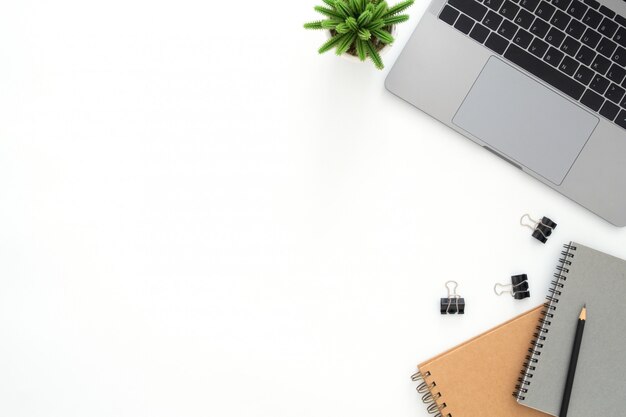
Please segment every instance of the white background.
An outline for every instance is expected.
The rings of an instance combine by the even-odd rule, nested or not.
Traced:
[[[626,230],[617,229],[480,148],[383,90],[383,79],[427,5],[423,1],[412,8],[410,22],[399,27],[397,44],[385,55],[386,70],[315,52],[326,35],[301,29],[304,22],[318,18],[313,1],[237,2],[112,0],[107,2],[25,0],[4,2],[0,10],[0,415],[9,417],[136,416],[427,416],[409,378],[417,363],[542,302],[562,244],[571,239],[626,258]],[[547,245],[538,244],[518,222],[524,212],[552,217],[559,226]],[[456,279],[468,305],[466,316],[440,316],[437,306],[448,279]],[[522,301],[493,295],[492,286],[517,273],[530,274],[532,298]]]

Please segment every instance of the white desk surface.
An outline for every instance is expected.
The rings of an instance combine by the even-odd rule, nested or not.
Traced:
[[[386,92],[382,84],[387,72],[332,56],[315,54],[325,34],[302,30],[302,23],[316,18],[315,1],[229,2],[118,0],[99,2],[64,0],[53,2],[21,1],[4,4],[0,16],[0,366],[0,415],[13,417],[306,416],[427,416],[409,378],[417,363],[542,302],[562,243],[572,239],[626,258],[626,229],[617,229]],[[524,212],[553,217],[559,227],[544,247],[517,223]],[[468,306],[465,317],[442,317],[437,310],[448,279],[457,279]],[[521,301],[493,295],[492,286],[518,273],[529,273],[533,298]],[[399,27],[397,43],[384,58],[389,69],[427,5],[420,1],[411,11],[412,21]]]

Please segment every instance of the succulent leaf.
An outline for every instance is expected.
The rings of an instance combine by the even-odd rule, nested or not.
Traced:
[[[380,56],[375,47],[371,41],[368,41],[365,43],[368,54],[377,68],[382,70],[384,67],[384,65]]]
[[[394,42],[394,39],[392,35],[388,32],[382,29],[378,29],[371,31],[372,35],[379,39],[379,40],[385,44],[389,44]]]
[[[359,9],[357,0],[348,0],[348,5],[352,12],[352,16],[358,16],[361,12]]]
[[[371,21],[372,17],[372,13],[368,11],[364,11],[358,18],[356,22],[360,28],[365,26]]]
[[[350,32],[351,32],[351,30],[347,23],[341,23],[337,25],[335,29],[338,33],[343,34]]]
[[[330,18],[336,18],[341,19],[346,17],[343,16],[337,11],[333,9],[328,8],[321,6],[316,6],[315,5],[314,10]]]
[[[354,17],[349,17],[345,22],[349,29],[354,32],[358,32],[359,28],[359,24],[358,26],[357,21]]]
[[[361,61],[365,61],[367,57],[367,52],[366,48],[365,43],[364,41],[357,37],[356,42],[356,51],[358,56]]]
[[[383,17],[389,17],[397,14],[400,13],[408,8],[414,4],[414,0],[406,0],[391,7],[387,10]]]
[[[350,35],[347,34],[338,34],[332,37],[320,47],[318,51],[320,54],[324,53],[328,51],[339,44],[344,38],[345,37]]]
[[[321,21],[317,21],[313,22],[305,23],[304,26],[305,29],[324,29],[323,22]]]
[[[408,20],[410,16],[406,15],[396,15],[394,16],[388,17],[383,19],[385,26],[389,26],[404,22]]]
[[[330,30],[336,28],[336,26],[342,23],[343,23],[343,21],[339,19],[328,19],[321,22],[322,28]]]
[[[354,41],[357,37],[356,33],[350,33],[345,36],[343,40],[339,43],[337,47],[336,52],[337,55],[341,55],[348,51],[348,50],[354,42]]]
[[[336,0],[335,5],[337,12],[339,12],[343,18],[347,18],[351,16],[352,12],[346,3],[342,0]]]
[[[358,34],[359,38],[365,41],[367,41],[371,38],[371,34],[369,30],[362,28],[360,30],[359,28]]]
[[[379,19],[375,21],[373,21],[364,26],[366,28],[370,30],[370,31],[383,28],[385,26],[386,26],[384,21],[382,20],[384,19]]]
[[[376,20],[382,17],[385,13],[388,8],[388,4],[384,1],[381,1],[375,8],[373,13],[372,20]]]

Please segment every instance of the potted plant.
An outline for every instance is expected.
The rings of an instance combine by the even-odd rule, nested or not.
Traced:
[[[313,8],[327,19],[307,23],[303,26],[307,29],[327,30],[330,38],[319,49],[320,54],[336,48],[336,55],[348,54],[357,57],[363,62],[368,56],[378,69],[383,69],[384,65],[380,56],[380,52],[394,42],[393,32],[396,25],[408,20],[409,16],[401,13],[413,4],[415,0],[406,0],[391,7],[383,0],[322,0],[326,6],[317,6]]]

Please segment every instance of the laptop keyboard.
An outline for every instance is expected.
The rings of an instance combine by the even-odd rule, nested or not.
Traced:
[[[543,81],[607,119],[626,129],[626,19],[594,0],[449,0],[440,13],[440,19]]]

